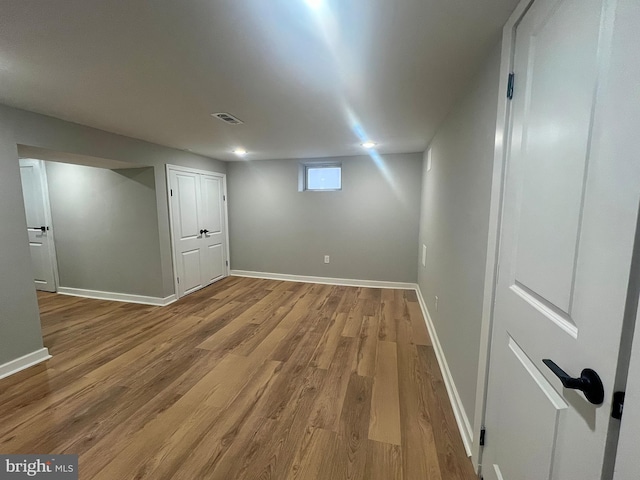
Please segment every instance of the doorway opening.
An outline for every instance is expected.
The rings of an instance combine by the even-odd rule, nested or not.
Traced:
[[[19,145],[18,151],[35,286],[37,290],[94,298],[139,303],[162,304],[164,296],[155,173],[152,167]]]

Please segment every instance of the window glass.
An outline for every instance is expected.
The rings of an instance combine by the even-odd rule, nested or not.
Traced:
[[[333,166],[308,166],[306,169],[306,190],[341,190],[341,166]]]

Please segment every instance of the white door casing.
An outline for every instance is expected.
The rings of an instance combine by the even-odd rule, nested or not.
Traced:
[[[640,3],[636,0],[618,0],[616,4],[615,27],[612,42],[611,74],[607,81],[612,92],[617,92],[617,102],[612,102],[607,112],[611,119],[617,121],[617,128],[610,128],[608,143],[616,149],[610,153],[612,157],[626,159],[628,163],[635,166],[635,171],[629,172],[629,182],[638,184],[640,157],[640,103],[635,96],[631,101],[627,92],[640,92],[640,57],[637,53],[638,41],[638,28],[640,24]],[[627,328],[623,330],[622,355],[627,354],[629,360],[627,373],[623,369],[625,364],[621,362],[616,388],[626,392],[622,420],[618,423],[621,428],[613,477],[616,480],[625,480],[638,478],[638,432],[640,432],[640,311],[638,307],[640,296],[640,223],[637,227],[634,263],[632,269],[625,323]],[[634,335],[630,334],[634,327]]]
[[[228,275],[227,261],[228,254],[226,224],[225,185],[225,176],[221,174],[214,174],[181,167],[167,166],[170,208],[170,219],[177,298],[179,298],[214,282]]]
[[[45,168],[43,161],[34,159],[20,159],[20,172],[27,224],[27,228],[31,258],[31,264],[36,290],[56,292],[56,260]]]
[[[603,470],[614,381],[616,373],[640,194],[640,162],[613,153],[618,147],[611,139],[619,121],[610,113],[620,94],[608,84],[616,0],[535,0],[516,29],[513,65],[515,81],[508,141],[498,271],[493,319],[485,422],[487,431],[481,469],[485,480],[600,479]],[[575,378],[587,367],[597,370],[604,384],[604,404],[592,405],[579,391],[564,389],[558,379],[541,361],[548,357]]]
[[[624,406],[620,431],[620,435],[615,462],[615,473],[613,478],[617,480],[625,480],[638,478],[638,434],[640,430],[640,312],[637,308],[638,304],[636,300],[636,309],[635,328],[630,355],[628,378],[628,382],[625,387]]]

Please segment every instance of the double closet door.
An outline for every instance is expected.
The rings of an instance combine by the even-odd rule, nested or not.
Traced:
[[[200,173],[194,170],[168,166],[169,192],[171,215],[171,225],[174,255],[174,269],[176,277],[177,297],[181,297],[223,278],[228,275],[225,179],[224,174]]]

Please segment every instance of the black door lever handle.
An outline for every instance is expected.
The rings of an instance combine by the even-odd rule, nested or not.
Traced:
[[[595,371],[589,368],[583,369],[579,378],[571,377],[554,362],[549,359],[543,359],[543,363],[559,378],[565,388],[579,390],[583,392],[588,401],[594,404],[599,405],[603,403],[604,397],[604,389],[601,379]]]

